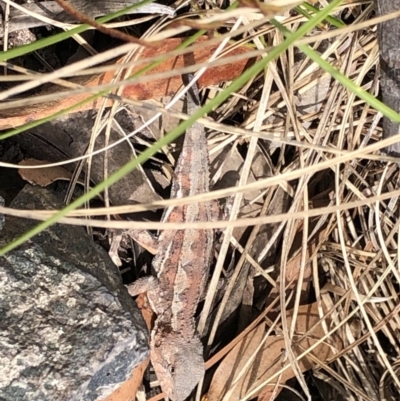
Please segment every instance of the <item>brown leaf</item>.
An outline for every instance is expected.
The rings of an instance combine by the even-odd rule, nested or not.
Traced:
[[[214,375],[208,395],[209,401],[221,401],[232,387],[241,370],[260,344],[265,332],[265,325],[259,325],[234,347],[220,365]],[[251,364],[245,375],[241,378],[229,397],[229,401],[239,400],[252,390],[274,375],[285,365],[290,363],[282,360],[282,350],[286,349],[282,334],[269,337]],[[296,321],[296,330],[297,338],[309,330],[319,321],[319,317],[316,303],[309,305],[300,306]],[[324,333],[322,326],[318,324],[311,333],[297,344],[295,335],[293,342],[292,350],[295,356],[303,352],[301,347],[307,349],[323,337]],[[334,355],[326,341],[311,352],[320,360],[325,362]],[[278,379],[275,377],[262,391],[258,392],[263,400],[268,400]],[[308,355],[299,361],[300,371],[305,371],[315,366],[315,362]],[[295,375],[291,367],[282,372],[279,383],[284,383]],[[287,320],[290,326],[293,311],[289,311]],[[341,349],[341,344],[337,341],[334,345],[337,349]]]
[[[136,367],[132,373],[131,378],[126,381],[116,390],[106,398],[101,401],[134,401],[139,387],[142,383],[144,373],[149,363],[149,358],[148,358]]]
[[[48,103],[42,103],[29,107],[6,110],[0,113],[0,129],[15,127],[50,116],[90,97],[92,94],[79,94]],[[144,100],[174,94],[182,84],[181,75],[166,79],[155,80],[145,83],[139,83],[125,86],[122,95],[127,98],[137,100]],[[164,61],[145,74],[154,74],[181,68],[189,65],[188,59],[192,65],[206,62],[215,51],[219,44],[213,44],[188,54],[170,58]],[[223,81],[233,80],[241,74],[249,64],[249,60],[244,59],[225,65],[210,67],[199,80],[199,86],[217,85]],[[113,79],[115,72],[109,71],[102,74],[94,75],[90,77],[77,77],[71,81],[90,87],[110,83]],[[186,39],[174,38],[165,40],[162,49],[145,48],[142,53],[142,58],[160,56],[175,49]],[[99,108],[103,100],[100,98],[95,101],[84,104],[74,110],[73,112]],[[250,46],[240,46],[231,51],[227,56],[232,56],[242,54],[252,50]],[[46,93],[62,92],[58,85],[46,90]],[[131,75],[142,69],[145,65],[141,65],[132,71]],[[206,41],[207,37],[200,37],[196,43]],[[124,58],[120,58],[116,63],[121,63]],[[111,105],[112,101],[108,99],[107,106]]]
[[[152,310],[148,300],[147,295],[144,293],[137,296],[136,301],[138,307],[142,314],[144,320],[149,331],[152,329],[153,321],[154,317],[154,313]]]
[[[25,168],[18,169],[18,172],[22,178],[28,182],[33,185],[38,185],[42,187],[45,187],[57,180],[70,180],[72,176],[72,173],[61,166],[56,166],[47,168],[27,169],[23,169]],[[41,160],[31,159],[25,159],[18,164],[22,166],[27,166],[42,165],[49,164],[50,162]]]
[[[298,252],[295,256],[289,259],[285,267],[285,286],[287,286],[287,294],[297,286],[297,278],[301,267],[302,257],[302,253]],[[317,247],[322,243],[326,235],[326,227],[323,225],[307,244],[306,255],[306,261],[310,261],[315,254]],[[312,263],[307,263],[303,276],[301,297],[300,302],[305,303],[309,295],[309,288],[312,277]],[[302,244],[303,228],[301,222],[297,229],[297,233],[291,248],[296,250],[301,249]],[[278,287],[273,288],[268,296],[266,303],[269,304],[279,296],[279,285]],[[313,221],[310,228],[310,232],[312,231],[315,225],[315,221]],[[278,284],[281,284],[281,280],[279,276],[276,280]],[[293,302],[287,306],[289,308],[293,307]]]

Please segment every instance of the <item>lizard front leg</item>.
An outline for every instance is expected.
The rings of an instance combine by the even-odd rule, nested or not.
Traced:
[[[136,281],[131,284],[125,286],[127,289],[129,294],[133,297],[134,297],[146,292],[151,292],[156,291],[159,286],[158,280],[156,277],[152,276],[148,276],[136,280]]]
[[[116,266],[121,266],[122,264],[118,254],[118,251],[123,234],[127,234],[130,238],[154,255],[158,252],[158,239],[146,230],[132,229],[128,230],[112,230],[112,239],[110,244],[109,255],[112,260]]]

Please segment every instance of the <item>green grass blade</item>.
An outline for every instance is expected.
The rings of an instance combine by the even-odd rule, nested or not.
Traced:
[[[319,12],[318,8],[308,3],[304,2],[299,6],[295,7],[295,10],[300,14],[304,16],[309,19],[310,18],[312,18],[312,15]],[[329,15],[325,19],[326,22],[333,26],[337,28],[343,28],[345,25],[341,20],[335,17],[333,17]]]

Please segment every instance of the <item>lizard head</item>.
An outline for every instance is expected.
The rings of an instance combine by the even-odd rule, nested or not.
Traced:
[[[203,347],[199,339],[195,337],[188,342],[181,339],[171,338],[171,336],[166,336],[158,342],[156,341],[151,353],[151,359],[161,387],[171,401],[184,401],[203,377],[205,369],[203,355]]]

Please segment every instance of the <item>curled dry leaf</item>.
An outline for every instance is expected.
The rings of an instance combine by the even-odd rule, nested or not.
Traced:
[[[60,112],[90,97],[91,93],[82,93],[64,97],[60,96],[60,100],[46,103],[34,104],[34,97],[32,101],[32,106],[28,107],[5,110],[0,112],[0,129],[12,128],[47,117],[55,113]],[[148,82],[125,85],[121,95],[128,99],[139,100],[157,98],[175,93],[182,86],[182,80],[180,74],[167,79],[152,80]],[[196,50],[192,53],[168,58],[144,74],[158,74],[166,71],[177,70],[188,66],[188,59],[193,65],[206,62],[216,50],[219,44],[215,43]],[[222,82],[236,79],[251,63],[246,59],[241,59],[226,65],[220,65],[208,68],[199,81],[200,86],[218,85]],[[109,71],[104,73],[88,76],[71,78],[70,81],[86,87],[92,87],[109,83],[114,79],[115,71]],[[177,48],[185,40],[181,38],[171,38],[164,41],[162,46],[156,49],[152,48],[145,48],[141,54],[142,58],[160,57]],[[102,105],[102,98],[83,104],[75,108],[74,112],[92,109],[96,109]],[[249,46],[243,45],[232,49],[227,56],[233,56],[247,53],[253,49]],[[38,94],[45,94],[64,91],[57,84]],[[141,65],[131,71],[132,75],[145,66]],[[201,37],[195,43],[205,42],[208,37]],[[109,98],[106,106],[111,106],[113,101]],[[121,63],[125,57],[121,57],[115,64]]]
[[[260,324],[237,344],[221,363],[214,375],[208,395],[208,401],[217,401],[227,399],[234,401],[238,400],[273,376],[290,362],[283,360],[283,351],[285,347],[284,338],[280,334],[269,336],[251,363],[246,373],[240,378],[234,387],[234,383],[242,369],[260,345],[265,335],[266,330],[265,325]],[[321,324],[316,325],[320,321],[316,303],[309,305],[300,306],[296,321],[296,329],[293,341],[292,350],[295,356],[300,354],[313,345],[325,334]],[[313,355],[323,362],[327,362],[334,355],[331,346],[338,350],[343,346],[331,336],[329,346],[326,340],[312,351]],[[258,393],[262,400],[269,400],[277,380],[275,377]],[[303,372],[317,365],[308,355],[299,361],[299,367]],[[280,375],[280,383],[283,384],[295,374],[290,366]],[[288,326],[291,324],[293,310],[287,313]],[[297,338],[311,330],[305,338],[298,342]]]
[[[29,169],[19,168],[18,171],[19,175],[25,180],[29,182],[30,184],[45,187],[57,180],[70,180],[72,176],[72,173],[61,166],[55,166],[53,167],[45,168]],[[18,164],[21,166],[30,166],[50,164],[50,162],[42,160],[37,160],[32,158],[30,159],[25,159]]]

